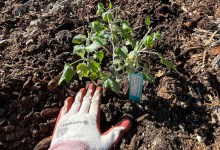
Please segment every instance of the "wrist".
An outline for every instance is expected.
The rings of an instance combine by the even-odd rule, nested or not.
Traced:
[[[81,140],[61,140],[63,141],[59,141],[50,146],[49,150],[91,150],[90,146],[85,142]]]

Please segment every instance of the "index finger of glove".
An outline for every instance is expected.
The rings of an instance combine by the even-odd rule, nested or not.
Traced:
[[[90,114],[96,118],[96,119],[99,118],[100,112],[100,108],[99,108],[101,103],[102,89],[101,87],[97,87],[93,96],[91,102],[89,113]]]
[[[90,84],[88,88],[87,92],[83,99],[82,104],[80,108],[79,113],[88,113],[90,106],[92,97],[94,93],[95,89],[95,85],[94,84]]]
[[[80,90],[77,94],[75,98],[75,100],[71,107],[69,111],[69,113],[74,114],[78,113],[79,110],[84,96],[85,96],[86,92],[86,90],[87,89],[84,88],[80,89]]]

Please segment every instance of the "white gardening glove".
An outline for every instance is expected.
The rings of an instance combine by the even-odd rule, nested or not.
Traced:
[[[110,129],[104,133],[101,133],[100,128],[100,108],[99,108],[101,101],[101,88],[97,87],[95,91],[95,87],[92,83],[88,88],[88,91],[84,88],[79,91],[75,98],[75,101],[70,97],[66,99],[64,105],[61,110],[56,123],[50,148],[49,150],[106,150],[110,149],[117,143],[124,133],[125,133],[130,129],[131,125],[130,120],[125,119],[120,122]]]

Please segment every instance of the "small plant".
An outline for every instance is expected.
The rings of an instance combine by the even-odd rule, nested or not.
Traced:
[[[104,81],[103,86],[106,88],[111,88],[111,90],[117,93],[120,91],[120,87],[119,83],[125,76],[129,77],[129,73],[136,72],[143,74],[145,80],[147,80],[150,82],[154,82],[154,78],[146,64],[141,62],[139,58],[142,53],[147,53],[157,55],[160,59],[161,63],[165,65],[170,69],[177,70],[173,63],[165,59],[160,53],[147,51],[147,49],[152,48],[156,40],[160,40],[161,36],[159,32],[150,33],[152,28],[150,27],[151,23],[150,18],[147,17],[145,21],[148,30],[144,37],[140,40],[135,40],[132,35],[133,31],[128,21],[121,19],[120,14],[120,7],[113,7],[111,1],[108,9],[105,9],[103,4],[99,2],[97,13],[102,16],[102,22],[97,21],[91,22],[89,26],[90,30],[87,33],[87,35],[79,34],[74,37],[72,41],[75,45],[72,52],[82,58],[77,62],[81,61],[77,66],[75,70],[71,64],[65,63],[64,69],[58,85],[64,80],[69,83],[76,72],[81,80],[84,77],[89,78],[92,80],[101,79]],[[106,57],[104,51],[107,51],[111,53],[112,57],[111,61],[109,63],[109,72],[105,72],[101,69],[103,59]]]

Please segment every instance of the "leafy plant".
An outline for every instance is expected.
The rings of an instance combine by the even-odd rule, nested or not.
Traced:
[[[63,81],[69,82],[74,74],[76,72],[81,80],[84,77],[89,78],[92,80],[98,79],[102,79],[104,82],[103,86],[106,88],[111,88],[114,92],[118,93],[120,89],[119,83],[123,78],[125,76],[129,77],[129,74],[133,72],[139,72],[144,75],[144,79],[150,82],[154,82],[154,78],[146,64],[142,63],[139,58],[142,53],[147,53],[157,55],[162,63],[169,69],[177,70],[173,63],[165,59],[160,53],[147,51],[147,49],[152,48],[156,40],[160,40],[161,36],[159,32],[151,33],[151,23],[150,18],[146,17],[145,21],[148,32],[145,35],[141,40],[137,40],[133,38],[133,31],[129,23],[125,20],[121,19],[120,14],[120,7],[113,7],[111,1],[108,9],[105,9],[103,4],[101,3],[98,4],[98,9],[96,13],[102,15],[102,21],[97,21],[91,22],[89,26],[90,30],[87,33],[87,35],[79,34],[74,37],[72,41],[75,45],[73,49],[73,53],[79,56],[82,62],[78,63],[75,70],[71,65],[66,63],[64,67],[63,74],[58,84],[59,84]],[[101,68],[103,59],[105,58],[104,49],[110,52],[112,56],[112,59],[109,63],[110,67],[110,72],[104,72]]]

